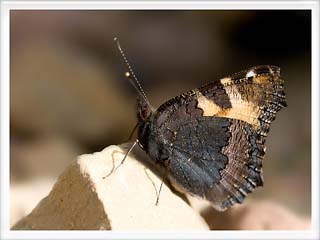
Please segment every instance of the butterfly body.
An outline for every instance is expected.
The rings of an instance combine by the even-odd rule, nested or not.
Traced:
[[[257,66],[211,83],[171,99],[163,104],[155,111],[142,101],[138,106],[138,118],[139,122],[138,139],[141,146],[151,158],[153,163],[164,169],[169,179],[179,190],[210,201],[217,210],[224,210],[236,203],[241,203],[247,195],[257,187],[263,185],[262,163],[265,152],[265,140],[271,123],[275,118],[276,113],[282,108],[286,106],[283,84],[279,68],[274,66]]]

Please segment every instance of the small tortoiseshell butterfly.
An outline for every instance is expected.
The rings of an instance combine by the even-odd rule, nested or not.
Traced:
[[[131,147],[126,156],[137,143],[151,158],[155,164],[164,169],[169,180],[176,189],[210,201],[215,208],[222,211],[237,203],[242,203],[245,197],[257,187],[263,185],[262,166],[266,149],[265,142],[271,123],[275,118],[277,112],[286,105],[283,81],[280,75],[280,68],[268,65],[252,67],[248,70],[242,71],[210,83],[171,99],[164,103],[156,110],[152,108],[133,72],[118,42],[115,38],[119,49],[129,69],[128,77],[132,77],[136,84],[131,81],[141,96],[138,102],[138,138]]]

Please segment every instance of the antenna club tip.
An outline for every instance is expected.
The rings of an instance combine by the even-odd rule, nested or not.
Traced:
[[[117,42],[118,40],[117,36],[116,38],[115,36],[113,39],[114,42]]]
[[[131,74],[129,72],[125,72],[125,77],[130,78]]]

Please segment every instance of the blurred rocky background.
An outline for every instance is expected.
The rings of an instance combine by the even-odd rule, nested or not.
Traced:
[[[135,111],[137,93],[124,77],[125,67],[113,41],[114,36],[118,37],[147,95],[154,106],[158,106],[167,99],[208,82],[255,65],[270,64],[279,66],[285,79],[288,107],[280,112],[272,125],[267,141],[267,152],[264,163],[265,185],[247,198],[269,200],[279,203],[298,215],[309,219],[311,215],[311,12],[306,10],[208,11],[42,11],[11,10],[11,77],[10,81],[11,127],[11,225],[28,213],[50,190],[55,180],[64,169],[77,155],[101,150],[108,145],[125,143],[136,122]]]

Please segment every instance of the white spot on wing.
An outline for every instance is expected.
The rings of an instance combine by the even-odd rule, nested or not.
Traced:
[[[253,77],[257,76],[255,75],[257,74],[253,71],[255,70],[253,70],[249,71],[246,75],[246,78]]]

